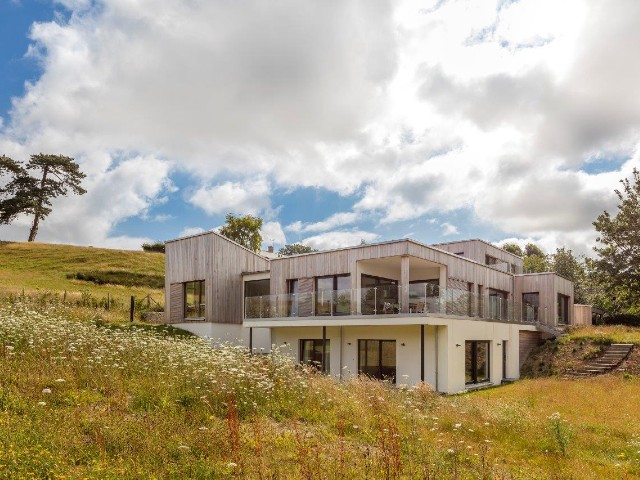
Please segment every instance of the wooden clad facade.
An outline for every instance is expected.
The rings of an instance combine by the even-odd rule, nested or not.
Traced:
[[[527,274],[514,277],[515,281],[514,297],[518,302],[522,302],[523,294],[528,293],[539,293],[540,302],[539,309],[539,319],[541,323],[552,326],[556,325],[556,320],[558,316],[558,294],[569,297],[569,306],[573,306],[574,291],[574,287],[572,282],[559,276],[554,273],[540,273],[538,274]],[[574,324],[573,315],[573,308],[568,308],[568,325]]]
[[[257,254],[214,232],[208,232],[203,234],[167,242],[165,257],[165,284],[166,298],[165,313],[167,322],[178,323],[184,320],[184,283],[203,279],[205,283],[205,317],[202,321],[220,323],[241,324],[243,320],[243,287],[242,273],[264,271],[269,269],[269,261]]]
[[[592,325],[593,313],[593,306],[589,305],[574,304],[573,309],[574,314],[573,325]]]
[[[520,330],[519,335],[519,365],[521,368],[528,357],[533,351],[536,348],[544,342],[541,332],[529,331]]]
[[[482,240],[477,239],[454,242],[443,243],[432,246],[455,254],[463,254],[464,257],[478,262],[484,264],[486,263],[486,256],[488,255],[502,262],[515,265],[518,274],[522,272],[523,262],[522,258],[506,251]]]
[[[352,289],[358,289],[357,266],[359,261],[396,257],[398,269],[400,269],[402,256],[407,256],[428,261],[445,268],[447,278],[452,278],[458,281],[509,292],[513,291],[513,276],[504,272],[489,268],[477,262],[409,240],[360,246],[331,251],[279,258],[271,261],[271,294],[280,294],[287,293],[287,279],[307,279],[320,276],[350,274]]]

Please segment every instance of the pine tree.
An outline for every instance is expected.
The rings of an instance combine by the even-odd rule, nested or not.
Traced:
[[[10,223],[18,214],[27,214],[34,215],[32,226],[30,230],[28,241],[33,242],[37,235],[40,222],[50,214],[52,210],[51,200],[58,197],[67,195],[70,191],[78,195],[83,195],[87,191],[80,186],[80,182],[85,178],[85,174],[81,172],[78,165],[73,158],[61,155],[40,154],[32,155],[25,166],[5,156],[0,157],[0,174],[8,174],[13,178],[0,191],[0,223]],[[38,175],[32,176],[32,172]]]

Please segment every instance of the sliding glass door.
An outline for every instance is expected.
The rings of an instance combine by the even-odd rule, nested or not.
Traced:
[[[358,340],[359,353],[358,358],[358,367],[359,373],[371,377],[390,381],[395,384],[396,376],[396,340]]]

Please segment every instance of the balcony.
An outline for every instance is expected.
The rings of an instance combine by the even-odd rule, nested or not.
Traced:
[[[429,283],[418,283],[405,286],[390,285],[357,289],[333,290],[323,290],[315,292],[292,294],[271,295],[245,298],[244,312],[246,320],[321,317],[403,316],[466,317],[511,322],[534,323],[545,320],[537,307],[527,304],[507,300],[499,297],[486,295],[479,296],[468,291],[450,288],[445,290]]]

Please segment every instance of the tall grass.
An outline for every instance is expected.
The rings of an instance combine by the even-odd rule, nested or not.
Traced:
[[[110,478],[389,479],[458,479],[631,478],[640,474],[640,435],[638,403],[639,381],[613,378],[579,382],[553,380],[525,381],[501,388],[457,397],[438,397],[425,384],[409,390],[362,378],[342,383],[292,362],[286,352],[252,356],[244,349],[223,343],[213,350],[203,338],[170,335],[171,330],[131,326],[113,327],[94,312],[57,305],[39,306],[17,302],[0,305],[0,478]],[[562,421],[554,427],[552,417]]]

